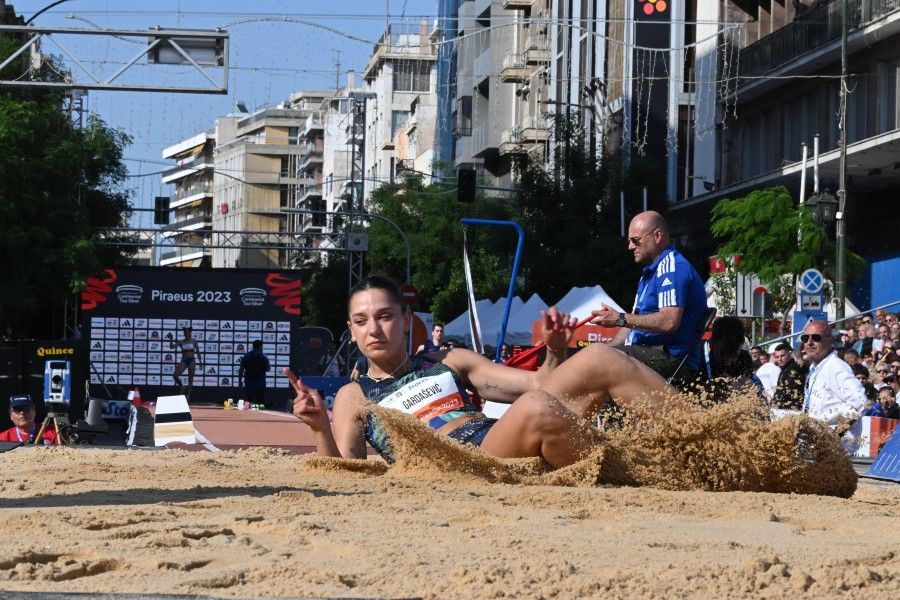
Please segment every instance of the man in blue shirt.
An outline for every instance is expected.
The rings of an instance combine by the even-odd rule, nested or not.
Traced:
[[[238,375],[238,386],[244,385],[248,402],[252,404],[263,404],[268,408],[280,409],[282,407],[272,406],[266,403],[266,373],[271,370],[270,360],[262,351],[263,344],[261,340],[255,340],[252,344],[252,350],[245,354],[240,360],[240,365]]]
[[[697,272],[670,242],[668,226],[664,218],[656,211],[645,211],[632,218],[628,231],[628,247],[634,255],[636,263],[644,265],[631,314],[620,313],[605,305],[592,313],[596,317],[592,323],[608,327],[617,326],[621,329],[610,344],[644,363],[665,377],[670,377],[675,371],[682,359],[696,342],[707,308],[706,294],[703,282]],[[685,363],[686,368],[696,371],[699,365],[699,345]]]

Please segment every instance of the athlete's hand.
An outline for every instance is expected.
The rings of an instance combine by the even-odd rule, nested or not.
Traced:
[[[319,432],[328,428],[329,424],[327,412],[324,402],[318,392],[305,385],[287,366],[283,371],[296,393],[293,403],[292,411],[294,415],[314,431]]]
[[[541,315],[543,320],[542,329],[542,336],[544,341],[549,349],[555,351],[563,351],[567,348],[573,332],[576,321],[569,313],[560,312],[555,306],[545,311],[541,310]]]

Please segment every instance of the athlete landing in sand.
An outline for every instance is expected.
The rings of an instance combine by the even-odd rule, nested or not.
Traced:
[[[660,400],[676,395],[660,376],[625,354],[599,344],[585,349],[563,363],[574,320],[552,308],[543,315],[543,337],[548,346],[547,358],[538,372],[523,371],[499,365],[462,347],[410,358],[404,337],[411,319],[403,310],[402,297],[395,282],[373,275],[352,289],[348,303],[350,333],[369,362],[369,369],[358,381],[343,386],[336,395],[330,423],[321,396],[285,370],[296,392],[292,412],[314,431],[318,454],[332,457],[365,458],[367,441],[388,460],[393,460],[390,442],[381,426],[367,408],[372,403],[411,414],[441,434],[481,448],[487,454],[498,457],[541,457],[554,467],[562,467],[583,458],[600,436],[584,417],[594,414],[602,401],[610,395],[632,409],[632,414],[643,413],[636,399],[658,393],[653,412],[660,412]],[[475,391],[482,399],[513,404],[499,420],[487,419],[470,399],[466,389]]]

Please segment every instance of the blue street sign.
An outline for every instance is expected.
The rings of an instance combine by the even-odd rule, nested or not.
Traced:
[[[815,269],[808,269],[802,273],[799,280],[800,291],[809,294],[818,294],[822,292],[825,282],[824,277],[821,272]]]

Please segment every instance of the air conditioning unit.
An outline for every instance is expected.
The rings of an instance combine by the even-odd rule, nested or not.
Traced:
[[[365,252],[368,248],[368,236],[364,233],[350,233],[347,237],[347,250]]]

